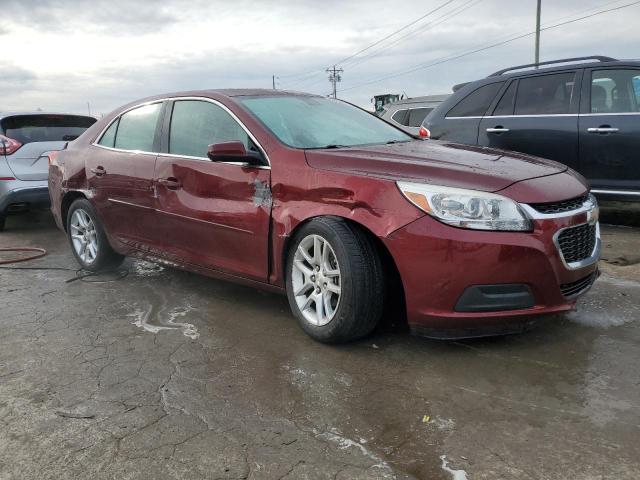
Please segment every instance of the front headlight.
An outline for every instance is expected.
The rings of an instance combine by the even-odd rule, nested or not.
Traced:
[[[478,191],[407,182],[397,182],[399,189],[408,200],[426,213],[447,224],[462,228],[482,230],[517,231],[532,231],[532,225],[530,220],[515,201],[500,195]]]

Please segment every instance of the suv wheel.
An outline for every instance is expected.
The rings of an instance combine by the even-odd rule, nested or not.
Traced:
[[[312,220],[301,228],[292,241],[287,260],[286,272],[287,278],[287,294],[291,308],[304,331],[316,340],[327,343],[337,343],[349,341],[366,336],[375,328],[382,314],[384,285],[381,262],[372,240],[360,229],[339,218],[321,217]]]
[[[69,209],[67,219],[67,232],[74,256],[82,268],[89,271],[97,271],[116,267],[122,263],[125,257],[115,252],[109,244],[103,228],[99,221],[92,204],[87,199],[79,199],[74,201]]]

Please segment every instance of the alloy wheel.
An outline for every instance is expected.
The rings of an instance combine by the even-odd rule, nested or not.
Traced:
[[[337,258],[331,245],[326,239],[319,235],[313,234],[303,238],[295,251],[292,268],[292,285],[296,303],[305,319],[314,326],[323,326],[331,322],[337,311],[341,295],[341,273]]]
[[[98,254],[98,244],[96,228],[94,222],[85,210],[79,208],[73,212],[70,223],[70,234],[74,250],[78,256],[85,264],[89,265],[94,262]]]

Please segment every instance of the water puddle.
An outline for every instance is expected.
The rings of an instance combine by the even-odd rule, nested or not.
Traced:
[[[145,310],[138,309],[127,316],[137,318],[132,324],[144,330],[155,334],[164,330],[179,330],[184,336],[196,340],[200,335],[196,327],[190,323],[177,321],[177,319],[186,317],[189,312],[196,309],[189,305],[171,308],[171,310],[161,309],[154,315],[156,309],[151,305]]]
[[[442,464],[441,466],[444,471],[450,474],[453,480],[467,480],[467,473],[463,470],[455,470],[449,467],[446,459],[446,455],[440,456]]]
[[[142,260],[136,260],[133,264],[131,269],[133,274],[137,276],[150,277],[158,276],[160,274],[165,270],[165,267],[156,263],[151,262]]]

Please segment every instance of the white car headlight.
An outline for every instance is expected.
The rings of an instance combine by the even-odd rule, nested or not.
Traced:
[[[516,231],[532,231],[532,223],[520,207],[517,202],[503,196],[486,192],[407,182],[397,182],[399,189],[408,200],[423,211],[444,223],[461,228],[481,230]]]

